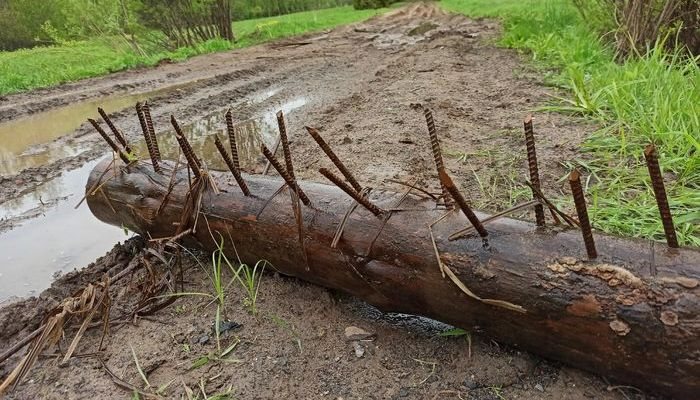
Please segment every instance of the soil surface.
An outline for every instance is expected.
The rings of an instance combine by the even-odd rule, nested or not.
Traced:
[[[148,93],[157,131],[166,131],[171,113],[183,124],[194,124],[208,114],[219,117],[229,106],[240,123],[286,107],[296,174],[301,179],[322,181],[317,169],[331,164],[303,130],[304,125],[316,127],[363,184],[402,190],[393,180],[418,183],[435,191],[439,191],[422,108],[433,109],[447,167],[473,203],[482,210],[501,210],[531,195],[521,183],[526,177],[522,119],[554,94],[516,53],[493,46],[500,29],[496,22],[446,14],[432,4],[418,3],[356,25],[235,51],[202,56],[177,64],[164,63],[156,68],[124,72],[44,90],[4,97],[0,102],[0,122],[38,115],[48,110],[107,96]],[[158,312],[110,329],[99,356],[117,377],[140,389],[145,387],[139,367],[153,388],[168,386],[160,393],[167,398],[201,398],[230,390],[234,398],[249,399],[287,398],[332,399],[611,399],[652,398],[633,389],[612,386],[602,378],[547,361],[490,340],[478,334],[448,337],[438,334],[452,327],[418,317],[382,313],[353,298],[268,271],[263,277],[255,315],[237,284],[227,294],[224,318],[241,325],[222,335],[220,349],[239,343],[223,358],[212,333],[216,310],[211,298],[196,295],[183,297]],[[131,391],[115,384],[97,358],[101,329],[89,329],[69,363],[60,366],[54,348],[47,351],[8,399],[133,398]],[[64,275],[40,296],[0,307],[0,352],[37,328],[46,312],[89,282],[99,281],[104,273],[125,268],[144,243],[138,238],[119,246],[85,269]],[[534,120],[544,192],[553,195],[567,191],[558,180],[566,171],[562,164],[580,156],[578,148],[590,127],[562,115],[535,113]],[[0,202],[33,190],[38,184],[105,154],[104,144],[86,123],[68,134],[34,147],[79,146],[84,152],[0,178]],[[212,293],[207,256],[199,254],[184,260],[186,292]],[[142,287],[143,269],[112,287],[114,309],[123,309]],[[113,121],[136,143],[141,129],[131,109],[112,113]],[[354,325],[372,334],[371,340],[351,341],[344,331]],[[19,353],[0,365],[0,377],[5,377],[19,360]],[[245,169],[259,173],[264,165],[256,155]],[[78,327],[68,328],[60,349],[65,350]],[[10,230],[13,220],[2,222]]]

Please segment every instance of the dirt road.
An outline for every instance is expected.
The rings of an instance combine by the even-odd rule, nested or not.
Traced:
[[[274,140],[273,113],[282,108],[287,114],[297,175],[302,179],[323,180],[317,169],[331,164],[304,131],[303,125],[316,126],[364,185],[401,189],[386,180],[419,181],[423,186],[438,189],[421,108],[433,109],[447,165],[477,208],[496,211],[529,196],[529,191],[517,183],[526,177],[522,119],[554,94],[516,53],[495,47],[499,24],[446,14],[432,5],[416,4],[360,24],[241,50],[198,57],[185,62],[115,74],[40,91],[8,96],[0,100],[0,120],[20,128],[65,122],[60,135],[54,132],[15,146],[14,162],[1,165],[7,171],[0,181],[0,202],[32,190],[61,173],[106,154],[101,141],[83,119],[98,116],[79,107],[104,105],[133,142],[138,142],[140,129],[132,108],[115,111],[139,99],[149,99],[162,148],[175,156],[168,120],[172,113],[186,126],[204,160],[216,167],[209,134],[223,129],[222,113],[230,106],[241,129],[251,133],[247,147]],[[211,362],[194,369],[193,364],[214,350],[212,340],[204,340],[214,318],[209,300],[185,298],[152,319],[121,327],[110,335],[103,355],[111,369],[133,384],[141,386],[130,347],[134,350],[153,385],[170,384],[167,398],[182,398],[187,387],[204,386],[210,395],[232,384],[236,398],[423,399],[439,398],[502,399],[621,399],[644,395],[628,389],[611,389],[598,377],[559,366],[480,337],[476,328],[470,347],[464,337],[447,338],[436,335],[448,327],[415,317],[382,314],[350,298],[285,277],[266,274],[261,291],[260,315],[254,317],[243,311],[239,294],[229,294],[229,317],[244,326],[236,334],[242,346],[232,354],[236,363]],[[50,357],[41,360],[29,380],[8,398],[129,398],[131,394],[116,387],[94,358],[80,357],[59,368]],[[561,164],[579,156],[578,145],[590,128],[573,119],[553,114],[536,113],[534,118],[543,185],[550,195],[566,190],[556,181],[566,172]],[[0,321],[14,321],[0,332],[0,351],[37,326],[46,308],[129,253],[120,247],[88,270],[66,275],[38,300],[28,300],[0,309]],[[362,353],[342,336],[345,327],[356,325],[377,334],[373,342],[361,342]],[[195,267],[188,283],[192,291],[208,291],[207,275]],[[258,173],[264,165],[256,152],[248,150],[245,168]],[[100,333],[90,331],[78,352],[93,352]],[[30,216],[22,214],[2,221],[6,230]],[[0,370],[0,377],[10,371],[8,362]]]

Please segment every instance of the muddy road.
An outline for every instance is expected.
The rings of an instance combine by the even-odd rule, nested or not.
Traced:
[[[530,194],[520,182],[525,176],[521,126],[523,116],[550,98],[551,93],[515,54],[492,46],[499,33],[494,21],[475,21],[445,13],[430,5],[407,8],[354,26],[230,52],[201,56],[179,64],[164,63],[158,68],[129,71],[29,93],[7,96],[0,101],[0,233],[13,229],[15,239],[0,241],[0,254],[23,248],[4,260],[18,267],[4,272],[7,284],[0,288],[0,299],[34,293],[47,286],[52,274],[82,266],[110,248],[116,240],[124,239],[124,233],[97,228],[85,209],[75,212],[63,202],[77,203],[82,195],[79,184],[87,175],[85,164],[108,153],[86,118],[99,118],[95,108],[102,106],[134,143],[142,136],[133,106],[137,100],[149,100],[162,149],[175,157],[176,148],[169,122],[170,114],[178,118],[212,168],[223,168],[214,148],[212,134],[223,130],[223,112],[231,107],[248,149],[246,168],[253,173],[262,168],[258,145],[263,140],[271,147],[276,137],[274,112],[286,111],[298,173],[302,179],[323,180],[316,170],[329,163],[303,129],[304,124],[318,128],[363,182],[374,187],[392,187],[388,179],[419,182],[433,188],[437,181],[427,143],[422,107],[433,108],[448,166],[478,209],[499,210]],[[543,184],[550,194],[565,190],[556,181],[565,173],[560,164],[577,156],[578,143],[588,130],[578,122],[552,114],[536,114],[535,123]],[[72,225],[63,231],[80,232],[81,226],[102,229],[100,234],[73,240],[56,234],[68,220]],[[60,237],[49,253],[63,256],[38,258],[32,247]],[[57,228],[52,233],[29,226],[39,214],[51,220],[46,224]],[[27,273],[19,264],[42,270],[40,279]],[[58,175],[73,186],[57,182]]]
[[[174,114],[185,128],[195,148],[210,168],[222,169],[211,135],[224,132],[224,111],[232,109],[242,143],[243,167],[249,172],[261,172],[264,166],[258,144],[273,145],[276,139],[275,111],[285,111],[298,178],[323,181],[317,169],[331,165],[302,127],[315,126],[364,185],[402,190],[389,180],[414,181],[438,190],[422,109],[433,109],[448,169],[478,209],[497,211],[531,195],[521,183],[526,176],[522,118],[555,95],[516,53],[493,46],[500,29],[496,22],[449,15],[433,5],[415,4],[359,24],[235,51],[197,57],[181,63],[164,63],[153,69],[134,70],[0,99],[0,256],[5,265],[0,280],[0,320],[12,321],[0,335],[0,351],[36,327],[47,308],[110,267],[128,252],[122,245],[87,269],[73,273],[127,238],[124,231],[97,223],[85,206],[73,209],[83,195],[84,184],[93,162],[109,153],[86,119],[98,117],[96,108],[101,105],[147,158],[133,104],[148,99],[164,156],[178,156],[168,118]],[[333,399],[460,398],[622,399],[647,396],[633,390],[612,388],[603,380],[500,345],[475,333],[470,347],[463,338],[438,337],[445,325],[413,317],[383,314],[351,298],[292,279],[266,274],[261,292],[261,315],[250,316],[233,293],[229,298],[230,317],[244,326],[236,335],[243,343],[235,364],[212,363],[192,369],[193,362],[212,351],[212,342],[203,340],[213,319],[211,303],[195,298],[183,299],[154,317],[114,331],[102,353],[112,369],[132,383],[141,384],[133,364],[131,345],[158,386],[174,380],[168,398],[182,398],[186,386],[196,388],[201,380],[211,394],[233,384],[237,398],[329,398]],[[41,360],[35,374],[9,398],[130,398],[130,394],[116,387],[95,359],[75,357],[68,366],[57,367],[51,356]],[[567,172],[561,163],[580,157],[578,146],[591,127],[557,114],[535,113],[534,121],[544,191],[552,196],[567,190],[557,180]],[[358,325],[377,334],[374,342],[363,343],[363,355],[342,337],[345,326]],[[195,267],[188,283],[193,291],[208,291],[206,273]],[[93,351],[100,333],[88,332],[81,347],[87,353]],[[16,300],[42,291],[58,275],[63,275],[38,299]],[[9,372],[9,363],[3,364],[0,377]]]

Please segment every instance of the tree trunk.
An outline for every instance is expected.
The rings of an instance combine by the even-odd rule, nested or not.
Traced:
[[[453,212],[431,228],[446,276],[441,271],[428,227],[446,213],[435,209],[435,201],[408,196],[400,207],[406,210],[393,213],[386,223],[360,207],[350,215],[337,248],[330,247],[337,227],[353,201],[336,187],[307,181],[299,184],[316,208],[301,207],[303,226],[300,230],[288,191],[276,196],[263,210],[266,200],[282,185],[281,179],[262,176],[244,176],[253,196],[245,197],[237,186],[219,183],[220,194],[210,190],[202,195],[201,210],[194,232],[184,238],[185,244],[211,251],[216,248],[210,232],[222,234],[226,256],[251,264],[265,258],[282,273],[350,293],[384,310],[422,315],[471,330],[478,329],[497,340],[635,386],[690,400],[700,392],[700,251],[691,248],[671,249],[660,243],[595,234],[599,258],[588,262],[579,230],[563,229],[536,229],[535,224],[504,218],[485,225],[489,233],[487,245],[478,235],[451,241],[447,237],[470,224],[462,213]],[[103,222],[128,228],[147,237],[160,238],[176,235],[189,188],[187,172],[180,171],[168,196],[172,165],[165,165],[163,175],[155,174],[149,164],[132,165],[103,174],[110,164],[106,159],[92,171],[87,187],[93,187],[102,176],[102,192],[87,198],[92,213]],[[392,208],[401,194],[374,190],[370,199],[385,210]]]

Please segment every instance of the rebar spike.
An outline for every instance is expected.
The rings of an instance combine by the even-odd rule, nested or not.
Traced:
[[[426,121],[431,144],[431,148],[438,173],[444,168],[444,164],[441,151],[434,120],[431,110],[427,108],[424,109],[424,114]],[[448,192],[443,183],[441,182],[442,195],[445,206],[451,209],[454,205]]]
[[[188,141],[182,131],[174,116],[171,115],[171,123],[176,133],[175,137],[183,152],[188,163],[188,164],[197,178],[200,178],[202,174],[201,171],[201,164]]]
[[[161,172],[161,170],[158,157],[153,145],[152,139],[148,128],[143,110],[142,104],[138,101],[136,104],[136,110],[140,125],[143,133],[147,148],[153,167],[156,172]]]
[[[229,156],[223,144],[220,140],[218,136],[215,136],[215,144],[220,154],[221,155],[242,191],[245,196],[250,196],[250,192],[247,186],[240,173],[240,171],[235,165],[233,161]]]
[[[529,173],[532,184],[539,189],[541,188],[540,183],[534,135],[532,116],[528,115],[524,121],[525,140],[527,152]],[[543,204],[539,204],[534,207],[537,226],[545,226],[545,216]],[[537,196],[533,191],[533,198]]]
[[[153,147],[155,154],[156,158],[161,162],[161,157],[158,143],[150,111],[150,106],[148,102],[143,103],[143,111],[146,123]]]
[[[358,203],[378,217],[380,217],[386,212],[371,202],[365,197],[356,191],[349,185],[340,178],[325,168],[322,168],[318,171],[323,175],[347,194],[351,197]]]
[[[131,162],[127,156],[119,149],[117,145],[107,134],[102,128],[96,120],[89,118],[88,121],[90,122],[100,135],[107,143],[112,149],[116,153],[117,153],[124,163],[128,165]]]
[[[576,168],[569,174],[569,181],[572,192],[582,234],[584,242],[589,259],[593,259],[597,258],[597,253],[590,223],[588,215],[586,203],[580,179],[581,174]]]
[[[286,124],[284,119],[284,115],[282,111],[280,111],[276,114],[278,125],[285,163],[287,173],[295,180],[295,177],[289,144],[288,140]]]
[[[98,112],[115,136],[117,140],[124,148],[127,153],[133,153],[125,138],[122,134],[116,127],[111,120],[105,111],[100,107],[98,107]]]
[[[295,179],[291,177],[285,169],[279,162],[276,158],[264,144],[261,145],[261,150],[264,155],[279,174],[284,179],[286,183],[291,189],[297,193],[299,198],[303,204],[309,207],[312,205],[309,199],[303,191],[298,185]]]
[[[238,171],[240,171],[240,165],[236,138],[233,121],[233,117],[230,108],[225,115],[227,130],[231,151],[232,161]]]
[[[312,137],[317,143],[320,147],[342,174],[345,178],[350,184],[358,193],[362,191],[362,187],[351,173],[340,160],[327,143],[321,136],[319,132],[314,128],[306,126],[305,128]]]
[[[438,172],[441,183],[448,193],[457,204],[470,222],[482,238],[486,238],[489,234],[481,222],[471,209],[444,168],[440,168]]]
[[[279,135],[278,136],[274,146],[273,147],[272,154],[275,155],[278,153],[279,148],[281,141],[281,139]],[[268,161],[265,166],[263,170],[262,175],[267,175],[272,164]]]
[[[678,248],[679,245],[673,221],[662,175],[655,146],[652,143],[646,146],[644,153],[654,193],[659,211],[661,216],[663,228],[668,246],[672,248]]]

